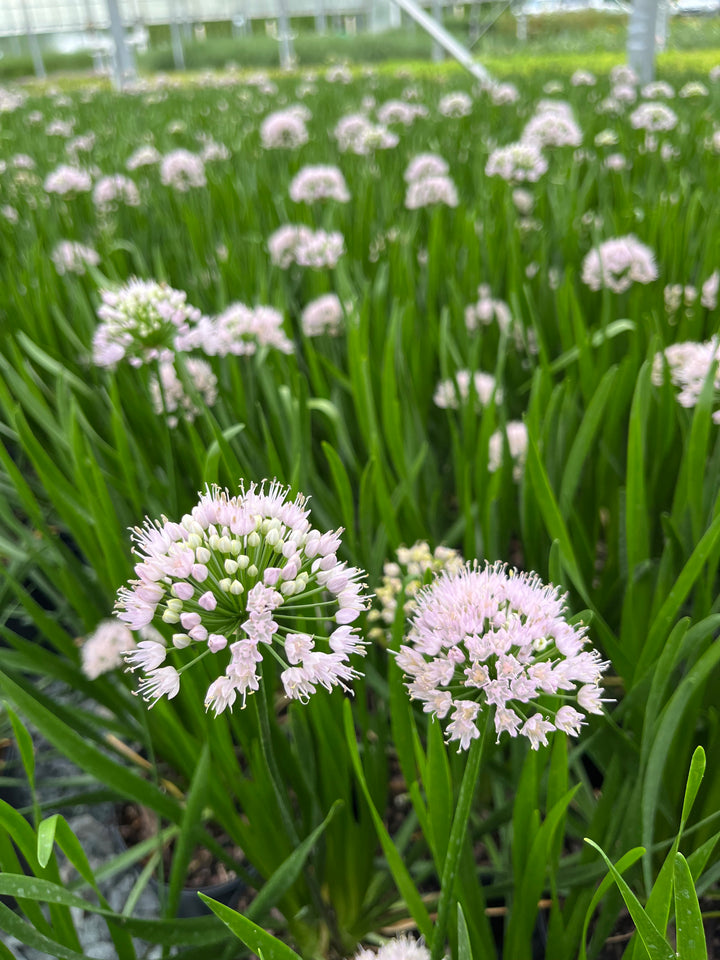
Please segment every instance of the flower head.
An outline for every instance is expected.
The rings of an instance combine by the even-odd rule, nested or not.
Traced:
[[[454,379],[443,380],[438,383],[433,399],[436,406],[445,409],[456,409],[462,404],[466,404],[471,398],[471,385],[472,387],[472,398],[476,407],[481,408],[487,406],[494,395],[499,403],[502,399],[502,390],[496,390],[496,382],[493,375],[477,370],[473,375],[469,370],[463,369],[456,372]]]
[[[106,212],[119,202],[128,206],[138,206],[140,202],[140,194],[134,182],[124,175],[116,174],[102,177],[96,183],[93,192],[93,201],[96,207],[102,212]]]
[[[456,91],[447,94],[442,97],[438,104],[438,110],[444,116],[450,118],[458,118],[468,116],[472,111],[472,99],[467,93],[460,91]]]
[[[336,231],[314,230],[306,226],[289,224],[279,228],[268,239],[268,248],[272,262],[282,269],[287,269],[294,263],[301,266],[317,269],[334,268],[344,253],[344,239],[342,234]]]
[[[534,573],[518,573],[499,563],[483,567],[468,563],[459,572],[441,574],[419,594],[407,638],[397,655],[397,663],[406,675],[410,696],[423,702],[425,711],[441,717],[451,716],[446,733],[465,750],[480,733],[476,723],[478,715],[493,707],[496,732],[527,736],[534,750],[546,742],[546,733],[557,728],[576,736],[582,716],[576,710],[553,709],[545,701],[550,696],[577,701],[577,686],[597,686],[605,665],[596,651],[587,649],[586,626],[567,622],[564,596],[553,586],[544,585]]]
[[[185,385],[178,375],[173,361],[164,361],[159,364],[159,378],[153,377],[150,382],[150,393],[154,412],[159,415],[166,414],[168,425],[173,429],[178,423],[180,418],[191,423],[200,412],[194,397],[187,393]],[[212,407],[217,399],[217,380],[208,362],[204,360],[190,357],[185,360],[185,367],[187,375],[195,390],[200,396],[207,407]]]
[[[513,464],[513,479],[519,483],[523,473],[527,450],[528,437],[526,425],[521,421],[511,421],[506,424],[505,430],[496,430],[489,439],[488,460],[488,468],[489,472],[495,472],[501,468],[503,461],[503,455],[506,441]]]
[[[98,265],[100,258],[96,250],[90,247],[74,241],[62,241],[57,244],[52,253],[51,258],[59,275],[70,273],[81,275],[85,274],[87,266],[94,266]]]
[[[146,166],[154,165],[161,162],[162,157],[158,150],[151,144],[145,144],[136,149],[126,162],[126,169],[130,171]]]
[[[376,953],[362,948],[354,955],[353,960],[430,960],[430,950],[421,942],[415,940],[408,936],[400,936],[386,942]]]
[[[160,177],[163,184],[171,187],[178,192],[184,193],[193,188],[201,188],[206,186],[206,180],[204,163],[201,157],[185,149],[176,149],[163,157],[160,166]]]
[[[324,165],[304,166],[293,179],[289,188],[290,198],[297,203],[312,203],[322,200],[332,199],[344,204],[350,200],[350,195],[344,178],[340,170],[334,166]]]
[[[92,179],[89,173],[82,169],[65,164],[61,164],[47,176],[44,182],[44,188],[47,193],[53,193],[63,196],[70,194],[90,191],[92,184]]]
[[[286,109],[272,113],[265,118],[260,127],[260,133],[263,149],[295,149],[308,142],[309,136],[305,121],[310,115],[306,108],[297,105]]]
[[[652,250],[632,235],[607,240],[590,251],[584,259],[582,269],[582,281],[593,290],[597,291],[604,287],[616,293],[626,292],[634,282],[647,284],[657,279],[658,273]]]
[[[303,334],[307,337],[315,337],[325,334],[336,336],[340,333],[344,322],[344,314],[342,305],[338,296],[332,292],[321,296],[307,304],[301,315],[301,323]]]
[[[186,293],[153,281],[133,279],[117,290],[101,290],[102,304],[98,310],[98,317],[102,321],[97,328],[93,340],[93,359],[98,366],[113,366],[122,359],[128,359],[132,365],[139,366],[153,360],[170,361],[174,349],[184,349],[183,339],[200,318],[200,311],[186,303]]]
[[[200,655],[212,654],[218,675],[208,688],[205,703],[216,715],[259,688],[258,666],[271,645],[274,658],[284,664],[281,679],[288,698],[305,700],[320,687],[345,687],[358,674],[349,664],[349,654],[363,654],[363,642],[353,624],[366,606],[361,571],[337,559],[341,530],[323,533],[311,527],[303,496],[290,500],[288,489],[275,482],[242,488],[236,497],[215,486],[208,488],[194,508],[178,523],[163,519],[133,530],[136,578],[120,590],[116,606],[119,618],[135,631],[154,621],[173,626],[173,656],[184,659],[184,668]],[[177,693],[173,675],[163,673],[167,650],[159,648],[130,653],[128,663],[147,672],[140,689],[152,700]]]
[[[485,172],[487,176],[499,176],[512,183],[527,182],[536,182],[548,170],[548,163],[541,150],[540,146],[534,141],[520,141],[494,150],[487,161]]]

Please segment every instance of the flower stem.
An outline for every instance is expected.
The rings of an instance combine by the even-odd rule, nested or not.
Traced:
[[[467,827],[473,798],[479,775],[484,748],[490,734],[489,728],[492,711],[486,711],[485,723],[481,736],[472,742],[462,780],[441,877],[441,891],[431,950],[431,960],[441,960],[445,942],[445,936],[450,908],[454,900],[454,887],[463,844],[467,834]]]

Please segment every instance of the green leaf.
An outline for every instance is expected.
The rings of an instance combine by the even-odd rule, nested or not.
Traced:
[[[17,745],[20,752],[22,762],[32,791],[34,792],[35,788],[35,758],[34,745],[31,737],[28,731],[13,709],[6,703],[4,709],[10,719]]]
[[[639,372],[630,415],[627,450],[626,493],[626,540],[627,560],[629,575],[633,578],[635,568],[650,556],[647,498],[645,478],[646,461],[645,456],[645,439],[650,383],[649,375],[650,365],[646,361]]]
[[[614,882],[614,875],[610,872],[602,880],[591,900],[585,915],[580,946],[579,960],[587,960],[587,950],[586,945],[588,928],[595,910]],[[621,874],[641,858],[645,852],[644,848],[638,847],[628,852],[616,863],[616,871]]]
[[[303,960],[289,946],[265,931],[259,926],[241,914],[203,894],[199,893],[199,897],[230,930],[239,939],[252,951],[264,960]]]
[[[688,863],[679,851],[675,856],[674,870],[676,942],[677,956],[682,960],[707,960],[708,955],[701,911]]]
[[[687,781],[681,817],[681,822],[684,824],[688,819],[705,773],[706,765],[706,759],[705,752],[702,746],[698,746],[693,754]]]
[[[59,818],[58,813],[42,821],[39,826],[37,832],[37,853],[38,861],[43,869],[47,866],[53,851],[57,823]]]
[[[246,911],[245,916],[249,919],[260,917],[278,902],[299,876],[307,858],[339,807],[343,805],[343,800],[336,800],[325,818],[275,871],[266,883],[262,887]]]
[[[164,908],[168,918],[176,916],[182,890],[186,877],[195,842],[196,829],[200,819],[207,792],[207,785],[210,772],[210,758],[209,743],[206,741],[200,754],[186,798],[186,802],[180,825],[180,832],[177,838],[169,878],[167,903]]]
[[[676,960],[675,953],[662,934],[646,914],[637,898],[616,868],[597,844],[586,838],[587,842],[600,853],[619,889],[640,937],[649,955],[651,960]]]
[[[429,915],[420,895],[372,800],[360,759],[353,720],[351,703],[347,698],[343,705],[344,713],[343,717],[347,742],[354,771],[369,808],[374,825],[389,867],[398,889],[419,929],[420,933],[428,940],[432,938],[433,928]]]
[[[473,960],[471,945],[466,921],[463,912],[462,907],[458,902],[457,911],[458,937],[458,960]]]

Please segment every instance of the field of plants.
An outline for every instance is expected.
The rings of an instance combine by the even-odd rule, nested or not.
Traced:
[[[224,73],[189,82],[143,81],[121,94],[90,85],[40,91],[0,88],[0,732],[15,748],[0,785],[25,784],[22,804],[0,800],[0,954],[88,960],[82,927],[90,913],[104,918],[109,957],[407,960],[699,960],[716,955],[720,822],[720,601],[720,371],[720,69],[669,73],[644,88],[628,68],[521,76],[482,88],[454,69],[350,69],[340,66],[288,76]],[[103,864],[91,863],[66,810],[102,802],[151,826]],[[211,881],[238,882],[226,903],[203,879],[205,915],[176,918],[200,850],[212,859]],[[51,798],[35,770],[39,742],[75,765]],[[110,889],[130,869],[136,878],[121,910],[109,904]],[[147,920],[135,910],[150,887],[160,892],[161,915]]]

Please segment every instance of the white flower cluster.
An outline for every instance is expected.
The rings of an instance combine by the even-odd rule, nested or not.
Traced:
[[[606,288],[616,293],[622,293],[628,290],[634,282],[647,284],[657,279],[658,273],[653,251],[632,235],[607,240],[585,256],[582,267],[582,281],[594,291]]]
[[[283,110],[272,113],[265,118],[260,127],[260,136],[263,149],[296,149],[308,142],[309,138],[306,122],[311,116],[310,111],[302,105],[296,105]]]
[[[341,331],[344,321],[344,311],[339,297],[332,292],[321,296],[307,304],[301,313],[301,325],[303,333],[306,337],[315,337],[323,335],[337,336]]]
[[[311,204],[321,200],[331,199],[344,204],[350,200],[350,194],[342,173],[336,166],[326,165],[304,166],[295,176],[291,182],[289,189],[290,198],[296,203],[306,203]]]
[[[185,385],[178,375],[173,361],[169,360],[159,363],[159,377],[153,377],[150,382],[150,394],[154,412],[158,415],[166,414],[168,426],[172,428],[177,427],[179,420],[178,411],[186,422],[192,422],[201,412],[194,398],[187,393]],[[217,399],[217,380],[209,364],[201,359],[190,357],[185,360],[184,367],[193,388],[207,407],[212,407]]]
[[[433,399],[436,406],[443,409],[456,409],[461,405],[467,404],[471,397],[471,386],[474,405],[481,408],[487,406],[494,395],[498,404],[502,399],[502,391],[496,388],[495,378],[491,374],[481,371],[477,371],[473,374],[468,369],[461,369],[456,373],[454,378],[443,380],[438,383]]]
[[[198,348],[210,356],[250,356],[255,354],[260,347],[268,347],[288,354],[293,352],[293,346],[283,330],[283,318],[280,312],[270,306],[258,306],[251,308],[240,302],[232,304],[215,317],[203,317],[185,340],[185,349]]]
[[[97,266],[101,260],[95,249],[77,242],[65,240],[58,243],[51,254],[51,258],[59,275],[70,273],[84,276],[87,266]]]
[[[272,263],[284,270],[293,264],[318,269],[335,267],[344,253],[344,239],[341,233],[315,230],[303,225],[292,225],[288,224],[281,227],[268,238],[268,247]]]
[[[47,193],[53,193],[63,196],[74,193],[90,192],[92,185],[92,179],[89,173],[82,169],[65,164],[61,164],[47,176],[44,182],[44,188]]]
[[[341,118],[336,125],[333,134],[338,143],[338,147],[341,152],[348,152],[363,156],[368,155],[379,149],[393,149],[399,142],[398,136],[390,131],[384,126],[372,123],[364,114],[350,114]]]
[[[657,353],[654,358],[652,374],[653,383],[658,387],[665,381],[666,371],[669,371],[670,382],[679,389],[677,400],[680,405],[687,408],[696,406],[714,363],[720,362],[720,341],[716,338],[706,342],[683,342],[670,345],[662,352]],[[720,364],[714,374],[714,390],[720,392]],[[720,409],[713,412],[713,421],[720,424]]]
[[[177,149],[163,156],[160,166],[160,176],[162,184],[171,187],[177,192],[184,193],[193,188],[202,188],[206,186],[206,180],[204,163],[201,157],[185,149]]]

